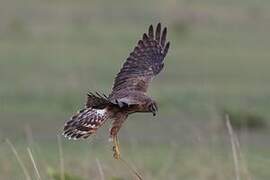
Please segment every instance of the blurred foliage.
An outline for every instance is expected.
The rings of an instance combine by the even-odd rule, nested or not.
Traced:
[[[49,168],[48,171],[49,176],[54,180],[64,180],[62,179],[67,180],[82,180],[84,179],[78,176],[72,175],[69,173],[65,172],[63,175],[63,176],[62,178],[62,174],[59,172],[52,170],[54,169]]]
[[[228,114],[233,128],[240,130],[243,129],[255,130],[259,130],[267,128],[268,124],[268,120],[266,119],[261,115],[257,113],[252,112],[243,110],[230,110],[226,109],[225,111],[224,109],[224,113],[223,117],[225,117],[225,114]]]

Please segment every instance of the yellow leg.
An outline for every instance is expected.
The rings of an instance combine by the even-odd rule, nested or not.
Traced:
[[[117,160],[121,159],[120,158],[120,148],[119,141],[117,135],[116,135],[114,136],[113,137],[113,153],[114,151],[113,157]]]

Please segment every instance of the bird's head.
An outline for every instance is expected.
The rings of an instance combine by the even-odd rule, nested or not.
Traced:
[[[155,101],[151,101],[148,106],[149,113],[150,112],[154,113],[153,114],[153,116],[155,116],[158,110],[158,107],[156,102]]]

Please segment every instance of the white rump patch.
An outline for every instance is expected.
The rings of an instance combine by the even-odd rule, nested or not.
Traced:
[[[99,115],[103,116],[105,114],[106,110],[107,109],[100,109],[96,110],[96,113]]]

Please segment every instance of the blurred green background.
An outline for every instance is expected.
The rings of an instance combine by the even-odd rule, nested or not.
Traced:
[[[36,179],[35,172],[26,148],[29,147],[32,151],[42,179],[56,179],[61,168],[57,136],[61,133],[64,122],[83,105],[87,91],[99,91],[109,94],[114,78],[127,57],[150,24],[155,25],[159,22],[168,27],[168,38],[171,42],[171,47],[167,57],[164,70],[151,84],[149,94],[158,102],[160,111],[155,118],[150,114],[137,114],[131,115],[120,132],[123,157],[135,167],[145,179],[225,180],[235,179],[234,166],[230,140],[224,121],[224,114],[228,113],[240,142],[239,157],[240,175],[242,179],[268,180],[270,176],[270,132],[269,128],[270,86],[269,80],[270,74],[270,2],[266,0],[189,0],[149,1],[139,0],[135,1],[119,0],[110,1],[100,0],[1,0],[0,5],[0,137],[2,142],[0,146],[0,179],[18,180],[26,178],[11,148],[5,141],[7,137],[14,145],[32,179]],[[66,179],[101,179],[99,165],[106,179],[130,179],[135,178],[122,163],[112,159],[111,144],[108,140],[109,122],[95,136],[85,141],[71,141],[61,138],[63,151],[64,171],[68,174]]]

